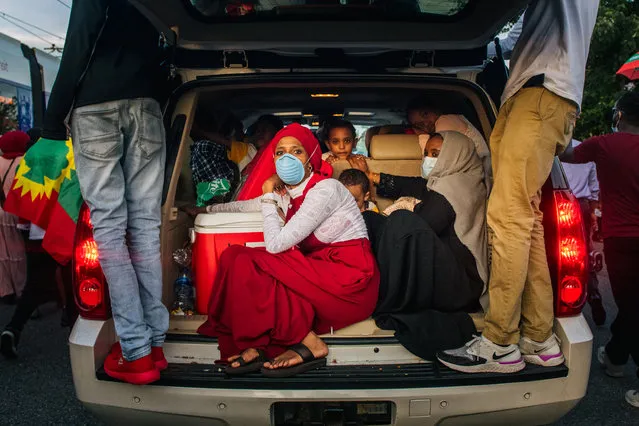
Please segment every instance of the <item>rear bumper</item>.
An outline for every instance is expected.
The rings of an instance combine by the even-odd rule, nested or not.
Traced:
[[[276,389],[208,387],[159,385],[142,387],[98,379],[96,373],[115,338],[111,322],[79,320],[70,337],[70,346],[73,377],[78,397],[90,410],[109,423],[162,424],[175,424],[176,420],[183,424],[271,425],[271,407],[275,402],[310,401],[392,401],[394,405],[394,424],[403,425],[513,424],[526,425],[546,424],[556,420],[570,411],[585,394],[588,381],[592,349],[592,335],[584,317],[580,316],[556,320],[556,331],[562,341],[568,372],[565,377],[494,384],[448,386],[406,387],[394,381],[391,387],[352,388],[330,389]],[[189,353],[188,344],[180,343],[167,346],[167,354],[182,352]],[[180,360],[185,364],[198,361],[187,359]]]

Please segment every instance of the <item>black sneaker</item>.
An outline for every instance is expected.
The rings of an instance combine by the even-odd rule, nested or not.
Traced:
[[[19,343],[20,332],[16,330],[11,328],[6,328],[0,336],[0,351],[4,357],[11,359],[15,359],[18,355],[17,349],[18,341]]]
[[[603,306],[602,300],[600,297],[596,297],[589,300],[589,304],[591,308],[592,315],[594,323],[598,326],[601,326],[605,324],[607,316],[605,309]]]

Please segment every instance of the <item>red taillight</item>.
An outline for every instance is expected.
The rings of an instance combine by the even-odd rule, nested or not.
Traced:
[[[580,313],[587,296],[587,289],[586,285],[588,277],[587,249],[583,224],[578,200],[568,191],[555,191],[554,196],[557,224],[558,274],[556,295],[556,316],[560,317],[571,316]]]
[[[109,318],[111,314],[106,280],[103,274],[98,258],[98,248],[93,236],[93,230],[90,219],[90,212],[86,205],[82,205],[77,222],[74,244],[74,256],[73,260],[75,297],[79,312],[82,317],[89,319],[99,319],[104,320]]]

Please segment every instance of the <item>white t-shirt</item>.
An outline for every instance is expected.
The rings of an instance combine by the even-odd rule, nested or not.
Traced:
[[[510,75],[502,97],[502,104],[519,91],[530,78],[540,74],[545,74],[544,87],[557,95],[575,102],[579,106],[581,105],[585,78],[585,70],[591,39],[597,16],[599,0],[537,0],[532,2],[526,11],[521,34],[514,49],[510,63]]]

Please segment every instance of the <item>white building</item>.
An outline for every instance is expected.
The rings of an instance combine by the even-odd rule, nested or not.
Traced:
[[[22,53],[19,41],[0,32],[0,102],[9,103],[18,102],[18,121],[20,129],[25,131],[33,126],[33,117],[30,74],[29,63]],[[47,100],[57,74],[60,62],[59,58],[40,50],[36,50],[36,56],[43,69],[45,98]]]

